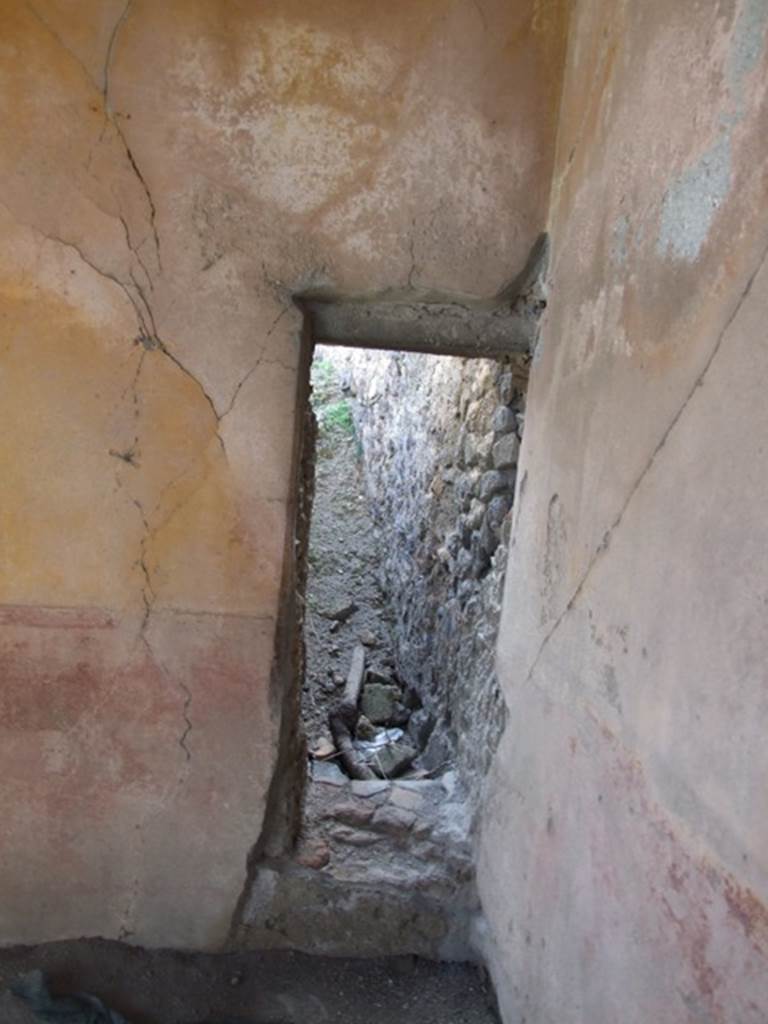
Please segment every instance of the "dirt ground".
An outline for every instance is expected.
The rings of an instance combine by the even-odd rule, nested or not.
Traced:
[[[329,735],[328,712],[341,695],[354,644],[363,642],[367,650],[366,665],[386,673],[392,666],[391,628],[379,582],[380,542],[366,499],[352,417],[352,406],[331,363],[323,358],[323,348],[319,347],[312,367],[312,406],[318,421],[314,494],[309,543],[305,625],[306,672],[302,697],[302,712],[309,748],[313,749],[324,735]],[[354,604],[356,608],[347,618],[335,619],[330,616]]]
[[[241,953],[211,955],[142,950],[115,942],[84,940],[0,951],[0,990],[20,975],[39,967],[49,976],[52,990],[58,994],[84,990],[99,997],[108,1007],[123,1014],[129,1024],[333,1024],[495,1024],[497,1020],[492,993],[481,971],[471,965],[443,964],[406,957],[371,960],[332,959],[285,952]],[[7,993],[0,998],[1,1024],[26,1024],[33,1021]]]

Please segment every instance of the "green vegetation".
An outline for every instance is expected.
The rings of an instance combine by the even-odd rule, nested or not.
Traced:
[[[316,357],[312,365],[311,378],[313,397],[313,405],[317,406],[327,403],[338,389],[336,370],[330,361],[321,357]]]
[[[320,429],[325,433],[338,433],[350,437],[354,436],[355,430],[351,407],[347,400],[343,399],[326,405],[319,410],[319,417]]]
[[[321,439],[329,441],[354,438],[355,430],[351,404],[347,399],[339,397],[339,387],[336,369],[330,361],[322,358],[316,358],[312,367],[312,405],[316,415]]]

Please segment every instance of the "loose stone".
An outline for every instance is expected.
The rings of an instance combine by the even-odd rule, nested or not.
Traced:
[[[417,749],[402,740],[388,745],[378,750],[371,762],[371,766],[376,773],[387,779],[395,777],[408,768],[418,754]]]
[[[312,777],[313,781],[326,785],[343,786],[349,782],[348,778],[335,763],[315,761],[312,765]]]
[[[413,826],[418,817],[412,811],[388,805],[378,809],[373,817],[372,826],[376,831],[395,836],[404,836]]]
[[[348,620],[358,609],[358,605],[354,602],[349,602],[345,604],[328,610],[321,611],[321,615],[326,618],[340,623]]]
[[[396,706],[402,695],[400,688],[396,686],[377,683],[369,683],[363,687],[361,698],[361,707],[362,713],[373,725],[383,725],[390,721]]]
[[[324,841],[318,840],[310,843],[297,854],[296,860],[301,866],[318,870],[326,866],[330,860],[330,849]]]
[[[355,729],[356,739],[369,741],[375,738],[379,731],[363,713],[358,718]]]
[[[322,737],[311,751],[311,755],[316,759],[323,759],[328,757],[335,753],[336,749],[334,744],[330,737],[326,736]]]

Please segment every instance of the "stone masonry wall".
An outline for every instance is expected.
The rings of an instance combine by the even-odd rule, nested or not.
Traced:
[[[434,772],[455,762],[470,793],[481,783],[504,723],[504,709],[494,673],[494,655],[509,534],[519,441],[522,430],[527,367],[522,360],[514,364],[407,353],[324,348],[322,353],[336,363],[352,400],[367,490],[384,553],[380,570],[382,590],[388,596],[394,621],[395,665],[402,682],[417,689],[425,705],[410,724],[426,745],[422,766]]]

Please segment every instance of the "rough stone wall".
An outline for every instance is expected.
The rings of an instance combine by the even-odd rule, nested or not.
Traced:
[[[395,666],[402,682],[417,689],[426,707],[416,728],[432,731],[420,763],[433,772],[457,763],[464,783],[472,793],[481,785],[504,723],[504,708],[494,671],[496,638],[507,557],[512,501],[524,411],[527,365],[522,359],[510,363],[394,352],[378,352],[327,348],[323,350],[345,376],[351,393],[367,493],[381,539],[381,588],[392,614]]]
[[[483,821],[478,881],[489,926],[487,949],[508,1023],[757,1024],[768,1017],[768,747],[765,742],[768,546],[768,412],[764,396],[768,374],[767,164],[768,6],[762,1],[620,3],[585,0],[575,5],[569,45],[551,220],[552,254],[548,305],[532,370],[497,665],[509,709],[508,724],[495,758]]]
[[[27,942],[87,935],[124,936],[138,943],[200,947],[222,942],[244,882],[248,853],[260,834],[268,791],[280,806],[273,775],[287,692],[295,677],[288,638],[275,625],[290,620],[297,437],[305,369],[300,360],[301,320],[290,293],[321,283],[343,294],[409,285],[489,295],[523,266],[544,220],[553,152],[563,33],[562,4],[396,0],[385,5],[298,0],[240,4],[227,0],[29,0],[0,0],[0,411],[0,663],[1,943]]]

